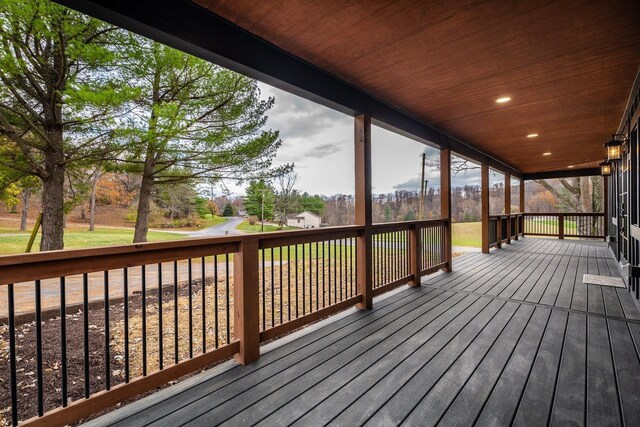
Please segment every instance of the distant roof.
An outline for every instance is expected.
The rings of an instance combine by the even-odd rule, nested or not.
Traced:
[[[301,213],[287,215],[287,218],[296,218],[301,217],[305,214],[312,216],[316,218],[321,219],[321,217],[308,211],[302,211],[304,212],[299,212]]]

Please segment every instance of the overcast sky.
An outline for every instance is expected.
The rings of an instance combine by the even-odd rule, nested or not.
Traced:
[[[274,161],[274,165],[293,163],[298,176],[296,187],[311,194],[354,194],[354,182],[353,118],[323,106],[264,84],[259,83],[263,98],[273,96],[276,104],[268,113],[267,127],[279,131],[282,144]],[[426,150],[428,156],[437,156],[438,150],[378,127],[374,126],[372,132],[372,178],[373,192],[376,194],[393,192],[398,189],[419,191],[421,154]],[[453,185],[480,184],[480,170],[472,170],[464,174],[459,174],[452,179]],[[435,168],[427,168],[426,173],[429,187],[439,186],[439,171]],[[243,194],[247,183],[225,182],[226,187],[234,194],[239,195]]]

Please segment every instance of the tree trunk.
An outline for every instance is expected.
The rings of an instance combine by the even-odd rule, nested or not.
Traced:
[[[580,193],[579,198],[579,208],[581,212],[592,212],[592,206],[593,190],[592,183],[589,177],[581,177],[579,180]],[[586,217],[583,221],[579,221],[579,231],[581,235],[592,235],[592,229],[594,226],[593,221]]]
[[[42,236],[40,246],[40,251],[59,250],[64,248],[64,188],[65,172],[64,159],[61,153],[57,152],[47,152],[45,155],[45,168],[48,174],[43,181],[42,208],[43,212],[42,227]]]
[[[27,188],[22,191],[22,197],[23,205],[21,214],[21,218],[20,231],[26,231],[27,225],[28,212],[30,203],[31,192],[32,192],[31,188]]]
[[[144,167],[142,177],[135,229],[133,243],[147,242],[148,223],[150,211],[151,196],[154,184],[155,160],[156,154],[155,150],[156,144],[156,134],[157,118],[155,114],[155,106],[160,105],[160,82],[161,72],[160,67],[155,67],[152,88],[152,99],[153,99],[148,133],[151,137],[147,142]],[[154,43],[153,48],[155,52],[159,45]]]
[[[95,229],[95,210],[96,194],[97,184],[99,177],[98,169],[96,170],[93,178],[92,187],[90,195],[90,212],[89,231],[93,232]]]
[[[151,196],[153,189],[153,175],[145,173],[143,176],[140,189],[140,193],[137,211],[137,216],[136,220],[134,238],[133,243],[147,242],[148,223],[150,211]]]

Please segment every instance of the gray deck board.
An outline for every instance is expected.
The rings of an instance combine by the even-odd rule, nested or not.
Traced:
[[[537,318],[531,323],[519,343],[485,405],[477,422],[478,426],[497,425],[507,425],[511,423],[516,412],[523,392],[530,374],[533,363],[545,329],[550,312],[547,308],[537,307]]]
[[[566,256],[562,256],[555,273],[549,281],[548,285],[539,301],[537,301],[541,304],[553,306],[556,302],[559,294],[569,266],[570,257]]]
[[[587,291],[588,311],[592,313],[605,314],[605,307],[604,300],[602,292],[602,287],[597,285],[586,285],[582,284],[581,286],[587,286]]]
[[[616,288],[603,286],[601,288],[602,294],[604,301],[605,310],[606,314],[610,316],[624,318],[625,316]]]
[[[488,315],[488,309],[483,312],[483,317],[478,317],[481,312],[492,300],[485,298],[480,298],[458,316],[430,340],[422,344],[415,352],[404,353],[392,366],[388,359],[383,363],[376,363],[372,368],[324,401],[319,403],[314,409],[298,420],[297,425],[326,424],[349,409],[360,408],[364,411],[376,410],[373,404],[369,406],[367,402],[379,402],[383,404],[388,398],[387,390],[393,390],[393,384],[405,382],[410,375],[431,359],[472,321],[476,322]],[[364,421],[372,414],[362,413]]]
[[[299,357],[295,360],[284,365],[282,370],[277,366],[272,365],[262,370],[258,375],[259,381],[253,381],[254,377],[244,377],[223,389],[208,393],[205,402],[202,398],[181,407],[180,410],[160,420],[160,424],[171,423],[174,419],[178,421],[187,418],[194,419],[212,409],[232,414],[244,405],[249,405],[260,397],[272,392],[282,383],[286,383],[305,373],[324,361],[337,357],[344,356],[344,352],[356,352],[354,345],[366,339],[368,343],[373,343],[389,334],[392,334],[407,324],[420,313],[419,308],[432,308],[446,299],[446,294],[438,290],[439,295],[432,299],[428,294],[407,303],[405,307],[401,307],[385,316],[335,341],[314,345],[314,352],[308,352],[308,356],[304,358]]]
[[[471,377],[482,365],[485,360],[492,362],[499,358],[505,352],[509,352],[520,336],[532,315],[534,308],[530,306],[520,306],[517,311],[501,331],[495,331],[477,339],[456,361],[405,419],[403,424],[414,425],[435,425],[461,391],[468,383]],[[498,370],[489,362],[490,367],[485,365],[483,371]],[[465,407],[458,409],[465,412]],[[476,384],[481,380],[475,379]]]
[[[363,365],[361,361],[355,361],[339,370],[332,373],[324,380],[316,384],[297,396],[287,405],[276,410],[268,409],[272,412],[261,421],[261,425],[287,425],[298,420],[306,415],[307,419],[315,417],[321,414],[327,415],[328,407],[337,412],[339,405],[351,399],[359,392],[363,393],[371,387],[390,370],[419,350],[422,346],[431,345],[430,340],[446,327],[469,307],[478,300],[477,296],[467,295],[464,300],[454,305],[431,323],[421,329],[391,350],[387,353],[381,354],[376,351],[374,359],[366,361],[361,371],[354,369],[356,365]]]
[[[613,356],[615,363],[616,373],[618,381],[618,390],[621,403],[622,417],[627,425],[637,424],[640,419],[640,382],[638,382],[636,377],[637,373],[640,368],[638,357],[628,326],[625,322],[616,320],[609,320],[608,323],[611,340]]]
[[[578,266],[576,274],[572,300],[571,303],[571,308],[576,310],[583,311],[587,311],[588,307],[588,288],[583,283],[583,274],[588,273],[588,258],[582,257],[578,257]]]
[[[562,280],[561,287],[555,302],[553,305],[557,307],[568,308],[571,306],[577,272],[579,258],[575,257],[569,257],[568,267]]]
[[[582,273],[618,276],[617,266],[604,245],[581,241],[525,238],[487,254],[474,253],[453,260],[453,272],[428,275],[421,287],[405,289],[388,298],[376,301],[372,311],[351,313],[273,349],[248,366],[231,365],[213,374],[206,373],[142,399],[88,423],[95,425],[227,425],[231,426],[316,425],[528,425],[636,425],[640,419],[640,315],[633,297],[627,289],[582,284]]]
[[[586,376],[586,316],[582,314],[569,313],[559,373],[556,382],[556,389],[551,416],[551,425],[565,425],[569,424],[584,425]]]
[[[513,317],[519,308],[517,304],[509,302],[505,303],[497,310],[497,306],[491,307],[492,301],[484,318],[479,318],[465,328],[460,335],[460,339],[453,342],[447,346],[433,359],[428,363],[423,365],[399,390],[395,391],[390,399],[375,412],[364,425],[399,425],[413,410],[417,402],[448,372],[454,372],[453,366],[460,367],[456,362],[461,355],[466,360],[482,357],[483,353],[488,350],[493,342]],[[353,425],[353,419],[343,419],[337,418],[338,423]],[[359,419],[355,424],[360,424]]]
[[[587,425],[601,426],[610,425],[620,425],[620,411],[618,393],[616,384],[617,380],[615,375],[607,327],[607,320],[599,317],[588,317],[587,332],[587,370],[588,374],[587,379]]]
[[[548,314],[540,310],[532,310],[511,322],[503,334],[496,342],[490,351],[464,386],[441,420],[444,425],[472,425],[482,409],[486,400],[492,392],[494,386],[500,377],[507,363],[512,356],[517,344],[521,340],[527,340],[531,330],[530,325],[546,321],[542,319]],[[419,423],[419,418],[414,410],[410,418]],[[427,402],[423,401],[419,407],[423,408]],[[442,388],[447,387],[446,383]]]
[[[408,323],[404,325],[393,325],[399,327],[395,331],[383,329],[370,336],[324,363],[316,365],[309,371],[297,377],[284,388],[285,379],[280,375],[260,385],[264,389],[260,391],[253,389],[244,400],[251,403],[252,411],[241,412],[239,405],[232,403],[233,407],[226,407],[222,405],[213,411],[209,411],[202,419],[206,423],[222,421],[229,417],[224,424],[233,425],[252,425],[260,421],[272,412],[323,381],[343,370],[345,375],[338,379],[343,380],[350,376],[356,376],[373,364],[381,357],[393,350],[419,331],[423,325],[427,325],[438,318],[442,313],[459,301],[459,294],[453,294],[453,297],[426,310],[420,315],[414,318],[408,315],[404,318]],[[411,315],[418,313],[424,310],[415,309]]]
[[[430,380],[434,382],[442,375],[453,362],[457,356],[463,352],[492,320],[497,317],[499,321],[511,316],[517,307],[512,305],[506,306],[505,302],[493,300],[476,316],[470,321],[466,323],[459,321],[457,328],[447,342],[440,347],[435,349],[423,348],[423,352],[416,354],[411,358],[406,359],[371,389],[359,398],[332,420],[332,424],[343,425],[365,424],[372,416],[377,416],[406,414],[406,410],[411,410],[414,401],[404,402],[396,396],[416,377],[424,379],[424,375],[429,375]],[[384,407],[384,413],[380,411]]]
[[[514,425],[546,425],[550,415],[557,374],[560,363],[560,359],[568,315],[564,311],[554,310],[551,314],[540,348],[536,355],[535,361],[520,404],[514,420]]]

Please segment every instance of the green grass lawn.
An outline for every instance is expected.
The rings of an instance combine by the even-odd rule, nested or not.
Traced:
[[[258,222],[253,225],[249,224],[247,221],[243,221],[236,226],[237,230],[245,232],[255,233],[264,231],[265,232],[270,232],[288,230],[293,230],[297,228],[285,226],[282,229],[277,226],[268,224],[264,224],[264,230],[262,230],[261,224]]]
[[[471,222],[469,223],[453,223],[452,230],[452,246],[481,247],[481,222]]]
[[[452,236],[452,246],[481,247],[481,222],[471,222],[469,223],[453,223]],[[374,236],[374,240],[378,240],[382,242],[391,240],[395,237],[389,237],[384,235],[382,236]],[[400,233],[399,236],[400,241],[404,241],[404,234]]]
[[[133,230],[121,229],[97,229],[93,233],[86,230],[65,230],[65,249],[75,249],[126,244],[131,244],[133,236]],[[24,253],[29,237],[29,232],[18,232],[10,229],[0,228],[0,255],[7,255]],[[336,258],[342,248],[342,258],[346,259],[350,255],[355,257],[355,252],[352,246],[331,243],[323,245],[327,257]],[[297,248],[299,260],[304,256],[307,259],[316,257],[316,245],[312,244],[292,246],[289,249],[289,257],[293,260]],[[188,239],[189,237],[181,234],[155,231],[148,231],[148,241],[152,242],[172,240]],[[280,260],[280,248],[275,248],[273,252],[273,260]],[[267,249],[264,253],[264,260],[271,261],[271,250]],[[38,252],[40,237],[37,236],[32,252]],[[282,252],[283,258],[287,259],[287,251],[284,247]],[[322,245],[318,245],[318,252],[323,253]],[[219,261],[223,260],[225,256],[219,256]],[[231,261],[234,254],[230,254]],[[207,260],[212,259],[207,256]]]
[[[93,233],[85,229],[70,229],[65,231],[65,249],[74,249],[129,244],[133,241],[133,229],[104,229],[98,227]],[[0,228],[0,255],[24,253],[29,237],[29,232],[20,232],[10,228]],[[481,247],[480,227],[480,222],[474,223],[453,223],[453,246],[461,246]],[[157,231],[149,231],[148,238],[150,242],[187,239],[187,236],[176,233]],[[246,221],[239,224],[237,229],[248,232],[260,232],[260,224],[250,225]],[[279,227],[272,225],[265,225],[265,232],[279,231]],[[39,234],[34,244],[34,252],[38,251],[40,236]],[[223,218],[216,217],[209,220],[219,223],[227,220]],[[311,255],[315,255],[315,245],[311,245]],[[279,251],[275,250],[274,258],[279,259]],[[305,254],[309,255],[309,246],[305,245]],[[270,259],[270,251],[267,251],[265,259]],[[302,255],[302,246],[299,246],[300,256]],[[291,227],[284,227],[284,230],[295,229]]]
[[[544,231],[551,233],[558,232],[558,227],[559,223],[557,219],[526,219],[525,230],[533,232],[533,231],[546,232]],[[564,220],[564,234],[577,234],[577,225],[576,221]]]
[[[204,224],[202,228],[207,228],[223,223],[227,221],[227,218],[218,216],[212,216],[211,214],[207,214],[203,219]]]
[[[132,229],[102,229],[98,227],[93,233],[82,229],[71,229],[65,231],[65,249],[73,249],[128,244],[132,243],[134,233]],[[29,232],[21,232],[6,228],[0,228],[0,255],[24,253],[29,239]],[[152,242],[156,241],[185,239],[187,236],[176,233],[153,231],[148,231],[148,240]],[[32,252],[37,252],[40,240],[40,234],[38,234],[33,247]]]

